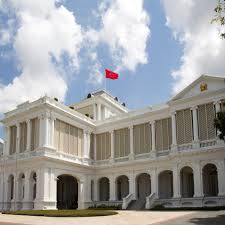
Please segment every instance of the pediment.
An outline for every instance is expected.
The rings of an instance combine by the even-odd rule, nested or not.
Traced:
[[[173,101],[179,100],[180,99],[184,99],[200,95],[200,94],[207,93],[219,90],[221,89],[225,89],[225,77],[210,76],[206,75],[202,75],[196,80],[188,86],[185,88],[171,99],[170,102]]]

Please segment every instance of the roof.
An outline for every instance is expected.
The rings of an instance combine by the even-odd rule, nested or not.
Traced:
[[[179,92],[168,101],[168,102],[173,101],[178,99],[184,95],[192,88],[197,84],[205,79],[214,79],[223,81],[225,80],[225,76],[213,75],[209,75],[203,74],[200,76],[191,83],[184,88],[184,89]]]

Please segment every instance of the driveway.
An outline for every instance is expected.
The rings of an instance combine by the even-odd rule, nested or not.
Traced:
[[[13,225],[27,224],[32,225],[53,225],[51,224],[58,225],[94,225],[92,224],[101,225],[146,225],[155,224],[159,222],[164,222],[173,219],[175,219],[195,213],[190,211],[170,212],[142,211],[118,211],[120,214],[112,216],[96,217],[88,217],[84,218],[80,217],[72,218],[73,217],[68,218],[58,217],[46,217],[28,216],[8,215],[4,214],[0,214],[0,225],[7,225],[7,222],[12,223],[17,223]]]
[[[156,211],[118,211],[119,215],[100,217],[78,218],[46,217],[26,216],[6,215],[0,214],[0,225],[24,225],[22,224],[31,225],[82,225],[132,225],[225,225],[225,211],[169,211],[162,211],[164,212]]]
[[[222,211],[202,211],[192,214],[181,217],[176,219],[172,219],[172,220],[156,224],[159,225],[225,225],[225,212],[224,210]]]

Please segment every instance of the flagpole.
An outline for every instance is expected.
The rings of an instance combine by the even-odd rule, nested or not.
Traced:
[[[107,92],[106,88],[107,86],[106,87],[107,82],[106,84],[107,80],[106,75],[105,77],[105,92]]]

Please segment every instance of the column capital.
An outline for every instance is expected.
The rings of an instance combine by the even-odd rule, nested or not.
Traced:
[[[133,130],[134,129],[134,125],[132,125],[128,126],[129,131],[130,130]]]
[[[222,100],[221,102],[221,99],[217,99],[213,101],[213,103],[214,105],[219,104],[221,104]]]
[[[196,105],[194,106],[192,106],[191,109],[193,111],[198,109],[198,106]]]
[[[29,119],[26,119],[26,122],[27,124],[31,122],[31,121],[30,117]]]
[[[150,121],[149,124],[151,125],[155,125],[156,121],[154,120],[152,121]]]
[[[175,116],[176,115],[176,111],[171,111],[171,116]]]
[[[114,134],[114,130],[110,130],[109,132],[112,136]]]

